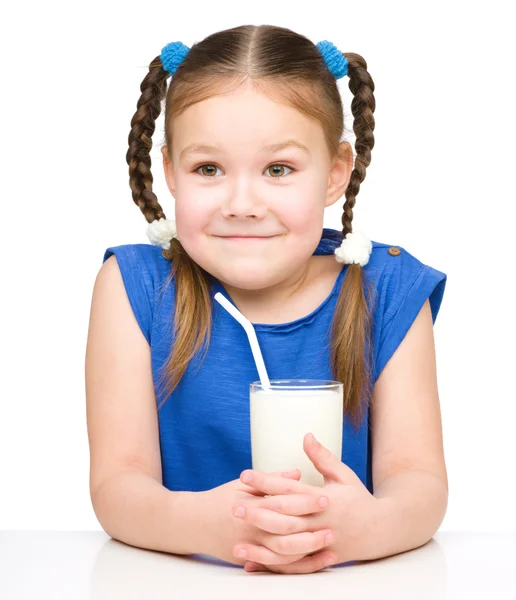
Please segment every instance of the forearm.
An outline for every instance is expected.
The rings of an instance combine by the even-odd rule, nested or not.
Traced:
[[[92,495],[92,502],[95,513],[103,529],[113,538],[133,546],[177,554],[204,553],[204,528],[201,516],[204,512],[199,509],[204,492],[170,491],[150,476],[136,469],[124,472],[105,482]]]
[[[375,539],[371,546],[368,559],[374,559],[395,554],[416,548],[428,542],[437,531],[443,520],[446,512],[448,499],[448,492],[443,482],[436,476],[422,470],[411,470],[407,469],[399,472],[383,481],[374,491],[374,497],[378,499],[381,517],[377,522],[378,526],[378,531]]]

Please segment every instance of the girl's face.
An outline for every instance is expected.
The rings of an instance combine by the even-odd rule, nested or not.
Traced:
[[[175,200],[175,216],[178,237],[186,251],[194,261],[224,284],[226,288],[254,298],[271,295],[278,299],[285,298],[306,274],[309,261],[320,240],[323,224],[324,209],[342,196],[349,181],[352,165],[351,146],[343,142],[348,147],[347,160],[331,165],[321,126],[291,107],[276,102],[251,87],[226,95],[216,96],[191,106],[174,120],[172,160],[167,159],[166,148],[162,148],[167,184]],[[293,146],[279,147],[291,139],[305,146],[306,150]],[[234,238],[230,236],[260,236]]]

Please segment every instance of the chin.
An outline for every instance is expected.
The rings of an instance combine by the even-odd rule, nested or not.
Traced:
[[[235,273],[221,273],[220,276],[215,275],[220,281],[235,288],[252,291],[255,290],[262,290],[278,283],[281,279],[278,281],[272,281],[270,271],[266,272],[265,273],[262,267],[260,270],[242,269],[243,272]]]

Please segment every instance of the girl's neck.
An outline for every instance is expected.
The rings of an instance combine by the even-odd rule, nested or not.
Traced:
[[[281,324],[303,318],[312,312],[328,297],[332,290],[343,265],[335,260],[334,255],[315,255],[310,258],[308,269],[304,278],[300,281],[300,285],[295,287],[288,296],[281,299],[268,300],[258,293],[253,300],[248,292],[241,294],[238,289],[227,286],[221,283],[235,305],[238,309],[251,323],[268,324]]]

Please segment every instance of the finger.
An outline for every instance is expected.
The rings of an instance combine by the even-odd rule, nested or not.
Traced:
[[[293,469],[293,470],[285,472],[274,472],[269,474],[273,476],[280,477],[297,480],[301,477],[301,472],[297,469]],[[240,491],[244,491],[255,496],[263,497],[265,493],[254,488],[244,484],[243,488],[239,488]]]
[[[312,554],[334,543],[334,535],[331,529],[321,529],[312,532],[308,531],[304,531],[287,535],[279,535],[265,536],[261,541],[262,545],[279,555]],[[267,564],[267,561],[258,559],[255,561]]]
[[[283,505],[283,512],[268,509],[261,507],[261,504],[271,499],[260,500],[260,506],[250,502],[236,504],[233,510],[233,515],[238,518],[244,520],[246,524],[253,525],[261,530],[269,533],[285,535],[301,532],[306,532],[307,526],[307,521],[299,516],[294,516],[288,512],[287,507],[289,500],[295,496],[282,496],[286,499]]]
[[[284,574],[291,574],[312,573],[328,567],[336,563],[337,558],[329,552],[319,552],[319,553],[305,557],[295,562],[282,565],[268,565],[259,563],[252,561],[247,561],[244,565],[246,572],[267,571]]]
[[[298,516],[311,514],[324,511],[328,507],[329,503],[328,497],[323,495],[303,494],[284,495],[272,496],[264,498],[260,501],[259,507],[265,509],[287,515]]]
[[[259,563],[254,562],[250,561],[248,561],[244,564],[244,568],[246,572],[266,571],[270,570],[265,566]]]
[[[246,503],[245,505],[239,504],[234,508],[233,515],[243,520],[246,524],[255,526],[261,530],[269,533],[286,535],[306,531],[306,521],[295,516],[286,515]],[[239,514],[239,510],[241,513],[243,508],[243,514]]]
[[[298,469],[294,469],[289,471],[283,472],[278,472],[272,474],[274,475],[278,475],[282,477],[290,478],[299,480],[301,473]]]
[[[327,545],[326,537],[330,530],[322,530],[314,532],[305,532],[284,536],[277,536],[266,538],[262,541],[265,545],[240,544],[236,545],[233,552],[235,557],[240,558],[245,558],[254,562],[265,564],[283,564],[299,560],[305,555],[310,554],[322,549]],[[245,556],[240,555],[241,550],[247,551]]]
[[[246,485],[255,489],[259,490],[265,494],[270,495],[276,495],[296,493],[308,493],[313,492],[314,486],[290,478],[282,477],[275,477],[270,474],[254,470],[246,470],[241,473],[240,480]],[[245,480],[250,475],[250,481]]]

